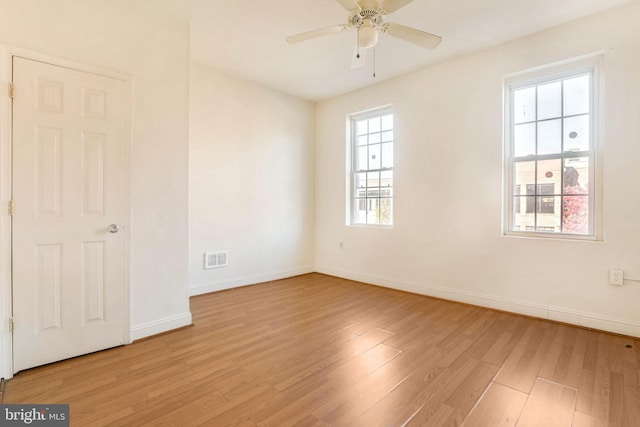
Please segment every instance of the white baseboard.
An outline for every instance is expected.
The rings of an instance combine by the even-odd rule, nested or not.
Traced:
[[[633,321],[605,316],[598,314],[583,312],[565,308],[531,303],[525,301],[432,286],[426,284],[402,282],[386,278],[344,271],[323,267],[315,267],[317,272],[329,275],[358,281],[366,283],[409,292],[485,307],[545,319],[636,337],[640,337],[640,323]]]
[[[228,289],[260,283],[269,281],[282,279],[315,272],[313,266],[304,266],[289,270],[247,276],[199,284],[192,284],[189,288],[189,295],[194,296]]]
[[[134,340],[143,338],[165,332],[192,324],[192,316],[190,312],[186,312],[181,314],[145,323],[131,327],[131,339]]]

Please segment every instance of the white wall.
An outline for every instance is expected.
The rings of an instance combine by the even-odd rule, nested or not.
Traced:
[[[316,128],[316,270],[406,290],[453,299],[640,336],[640,283],[636,282],[620,287],[608,286],[608,268],[623,268],[628,276],[640,278],[640,167],[640,77],[640,3],[636,3],[577,21],[541,33],[318,104]],[[507,74],[599,51],[604,50],[605,91],[603,125],[604,242],[593,242],[501,237],[502,159],[502,78]],[[345,226],[345,117],[349,114],[392,102],[396,117],[395,228],[385,229]]]
[[[130,239],[131,321],[132,337],[136,338],[191,323],[188,301],[187,267],[188,125],[189,67],[189,22],[174,15],[160,13],[162,0],[62,0],[56,1],[34,0],[0,0],[0,44],[30,49],[42,53],[125,73],[132,77],[132,112],[130,158]]]
[[[313,271],[314,229],[314,105],[194,63],[191,70],[189,208],[189,277],[191,293],[197,294],[280,278]],[[228,250],[229,267],[203,270],[203,253]]]

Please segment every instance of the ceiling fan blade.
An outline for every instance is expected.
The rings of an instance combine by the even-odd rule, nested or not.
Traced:
[[[368,49],[364,48],[358,48],[358,46],[356,46],[354,50],[353,57],[352,56],[351,68],[352,70],[359,69],[363,68],[365,66],[367,54]]]
[[[378,10],[380,6],[380,1],[378,0],[359,0],[359,4],[361,9],[366,10]]]
[[[361,8],[358,4],[357,0],[337,0],[343,7],[349,11],[358,10]]]
[[[387,12],[392,13],[398,10],[403,7],[409,3],[410,3],[414,0],[383,0],[382,8]]]
[[[318,29],[287,37],[286,40],[290,43],[296,43],[310,39],[325,35],[339,33],[349,28],[349,26],[345,24],[336,25],[329,27]]]
[[[384,27],[385,32],[390,35],[429,49],[433,49],[442,41],[441,37],[416,29],[399,24],[393,23],[387,23]]]

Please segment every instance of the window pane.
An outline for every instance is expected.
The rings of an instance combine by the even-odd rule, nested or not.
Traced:
[[[374,117],[376,118],[369,119],[368,122],[369,127],[368,132],[370,133],[379,132],[381,129],[381,118],[379,117]]]
[[[381,153],[382,157],[381,161],[382,165],[382,168],[392,168],[393,166],[393,144],[391,143],[386,143],[382,144],[382,151]]]
[[[380,172],[370,172],[366,174],[367,176],[367,188],[376,188],[376,190],[379,186],[380,180]]]
[[[389,188],[393,187],[393,172],[391,171],[382,171],[381,174],[381,180],[380,187],[387,188]]]
[[[514,187],[526,188],[528,184],[529,185],[535,185],[535,161],[530,161],[528,162],[520,162],[514,163]]]
[[[392,198],[381,198],[380,201],[379,213],[380,217],[380,224],[387,225],[392,225]]]
[[[386,116],[382,116],[381,120],[382,126],[382,130],[384,131],[393,129],[393,115],[384,115]]]
[[[519,197],[514,197],[513,202],[513,209],[515,214],[519,214],[521,212],[521,208],[522,204],[524,201],[524,197],[521,197],[517,196]]]
[[[369,145],[369,170],[380,169],[381,163],[381,149],[380,144]]]
[[[521,207],[523,200],[524,199],[520,197],[514,197],[513,204],[513,209],[515,213],[520,213],[521,211]],[[515,196],[520,196],[521,192],[521,188],[520,185],[516,185],[513,193],[514,195]]]
[[[535,138],[535,134],[536,124],[534,123],[518,125],[514,126],[514,156],[518,157],[530,155],[534,155],[536,151]]]
[[[365,199],[356,199],[355,202],[355,213],[354,222],[363,224],[366,223],[366,216],[367,200]]]
[[[536,87],[532,87],[530,88],[514,90],[513,109],[514,124],[533,121],[536,119],[535,111]]]
[[[367,157],[367,146],[363,146],[361,147],[357,147],[356,164],[355,166],[357,171],[366,170],[368,166]]]
[[[559,207],[560,205],[560,196],[539,196],[537,199],[537,212],[543,214],[549,214],[556,215],[556,206]],[[555,202],[557,198],[558,203]],[[557,216],[559,220],[559,215],[557,215]]]
[[[549,232],[559,232],[561,227],[560,221],[561,221],[561,196],[540,196],[536,198],[536,207],[537,211],[536,222],[536,231]]]
[[[379,199],[368,199],[367,202],[368,206],[367,207],[367,215],[366,224],[377,224],[379,216]]]
[[[519,212],[514,212],[513,218],[513,222],[514,230],[519,231],[530,231],[535,228],[535,197],[531,196],[522,196],[520,202],[520,206],[521,208]]]
[[[536,201],[535,197],[527,197],[526,200],[526,206],[525,213],[529,214],[531,213],[535,213],[536,209]],[[536,188],[534,184],[530,184],[526,186],[526,194],[529,195],[535,196],[536,192]]]
[[[356,121],[356,134],[359,135],[366,135],[368,131],[367,120]]]
[[[589,234],[589,200],[588,196],[563,196],[563,210],[562,231],[566,233]]]
[[[547,194],[560,194],[562,178],[562,162],[559,158],[550,160],[538,161],[537,174],[538,195]],[[546,192],[542,191],[544,187]]]
[[[369,144],[379,143],[381,139],[381,134],[379,133],[374,133],[369,135]]]
[[[563,193],[565,194],[580,195],[585,195],[589,193],[589,161],[588,157],[566,159],[564,163],[564,174]]]
[[[538,86],[538,115],[537,120],[543,120],[553,118],[558,118],[562,116],[561,105],[562,96],[561,98],[562,83],[558,81],[558,82],[551,83]]]
[[[382,133],[382,142],[388,142],[393,141],[393,131],[386,131]]]
[[[361,135],[363,136],[358,136],[357,140],[357,144],[358,146],[365,145],[368,143],[368,139],[367,135]]]
[[[578,114],[588,113],[590,109],[590,74],[578,77],[569,79],[563,81],[564,89],[564,115],[566,116]]]
[[[561,119],[551,120],[538,123],[538,154],[540,155],[557,153],[561,153]]]
[[[564,137],[563,139],[565,152],[572,151],[585,151],[589,150],[590,144],[590,130],[589,115],[573,117],[564,119]]]
[[[560,207],[560,197],[552,196],[538,196],[538,200],[536,201],[538,208],[538,213],[547,214],[556,214],[556,206]],[[553,193],[553,187],[549,187],[549,184],[545,185],[546,188],[542,187],[542,193],[546,192]],[[556,205],[556,198],[558,199],[558,203]],[[558,219],[561,217],[558,215]]]
[[[356,173],[355,175],[355,179],[356,197],[363,197],[366,195],[366,191],[363,190],[366,189],[367,179],[367,174],[365,173]],[[363,189],[361,195],[361,190],[359,189]]]
[[[589,185],[588,181],[589,177],[589,160],[586,156],[581,158],[565,159],[564,180],[563,193],[566,195],[563,198],[563,232],[570,233],[585,234],[589,234]]]

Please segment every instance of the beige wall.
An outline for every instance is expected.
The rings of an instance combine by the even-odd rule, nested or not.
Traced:
[[[318,103],[316,126],[316,270],[383,285],[640,336],[640,282],[628,282],[623,288],[608,285],[608,269],[621,268],[631,277],[640,278],[640,191],[640,168],[636,167],[640,154],[640,78],[640,3],[636,3],[583,19],[362,90]],[[503,237],[501,226],[502,202],[502,84],[504,75],[604,50],[605,98],[603,116],[602,165],[604,242],[593,242]],[[392,103],[396,120],[394,229],[379,229],[345,226],[345,118],[348,114]]]
[[[314,106],[315,105],[193,63],[191,71],[189,219],[190,233],[189,264],[191,294],[196,294],[279,278],[313,271],[314,227]],[[203,270],[203,253],[228,250],[229,267]]]
[[[33,0],[0,0],[0,43],[6,46],[25,48],[42,53],[128,74],[132,79],[132,108],[131,141],[129,157],[131,214],[130,232],[131,326],[134,339],[191,322],[188,302],[187,263],[188,93],[189,81],[189,24],[185,19],[158,12],[158,2],[151,0],[65,0],[55,1]],[[8,336],[3,328],[3,338]]]

